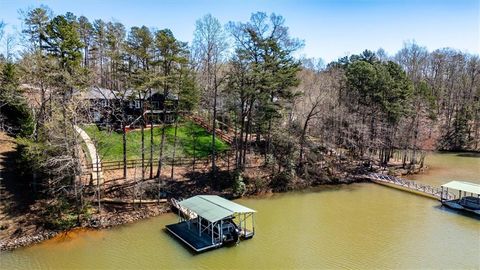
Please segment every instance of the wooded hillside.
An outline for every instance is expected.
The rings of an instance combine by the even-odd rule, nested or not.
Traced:
[[[268,172],[269,186],[285,190],[294,179],[333,178],[339,167],[331,165],[339,160],[367,171],[376,166],[387,166],[395,155],[400,157],[404,168],[423,162],[423,150],[480,151],[480,57],[449,48],[430,51],[414,43],[408,43],[394,55],[387,55],[381,50],[346,56],[325,66],[315,59],[298,59],[294,56],[304,46],[303,41],[290,32],[285,19],[280,15],[257,12],[247,22],[229,22],[225,25],[209,14],[197,20],[192,44],[178,40],[171,30],[144,26],[134,26],[128,29],[120,22],[88,18],[70,13],[59,15],[43,6],[23,12],[22,40],[9,35],[0,37],[6,53],[0,57],[1,82],[0,105],[0,128],[16,136],[25,171],[32,173],[33,182],[42,186],[47,194],[67,194],[75,199],[77,210],[82,212],[84,187],[79,179],[82,174],[82,142],[75,130],[75,126],[93,122],[88,112],[89,104],[77,94],[93,88],[110,89],[117,101],[128,101],[132,90],[146,105],[152,90],[178,97],[178,105],[174,109],[174,146],[176,142],[179,115],[194,115],[210,123],[208,129],[212,132],[211,157],[211,180],[222,170],[217,163],[215,141],[219,130],[231,135],[235,159],[234,188],[240,192],[244,187],[241,176],[247,165],[249,156],[262,157],[262,167]],[[145,113],[148,108],[144,107],[140,122],[141,141],[142,179],[156,179],[160,198],[165,154],[165,122],[155,135]],[[112,107],[107,111],[117,128],[107,127],[123,136],[123,177],[127,179],[127,114],[121,107]],[[158,170],[147,176],[146,166],[153,168],[154,162]],[[153,140],[161,142],[154,148]]]

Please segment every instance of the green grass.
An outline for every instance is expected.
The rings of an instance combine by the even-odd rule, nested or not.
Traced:
[[[211,146],[212,138],[211,134],[201,127],[189,121],[179,123],[177,133],[177,138],[176,157],[193,157],[194,155],[198,158],[202,158],[211,154]],[[93,125],[89,125],[83,127],[93,141],[97,141],[97,149],[101,158],[106,161],[123,160],[122,134],[113,131],[99,130],[97,126]],[[141,159],[141,132],[138,130],[127,132],[127,159]],[[174,126],[170,125],[166,127],[166,138],[164,150],[164,155],[168,157],[172,156],[174,140]],[[153,131],[154,143],[154,152],[153,154],[154,160],[158,158],[161,138],[161,127],[156,127]],[[145,129],[145,157],[147,160],[150,156],[150,129]],[[229,149],[228,144],[223,141],[216,138],[215,146],[216,145],[217,152],[222,152]]]

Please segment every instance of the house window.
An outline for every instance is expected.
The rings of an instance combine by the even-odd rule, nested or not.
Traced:
[[[155,109],[160,109],[159,104],[159,102],[157,101],[153,101],[152,104],[152,108]]]
[[[132,109],[134,108],[134,102],[133,101],[129,101],[129,108]]]
[[[94,112],[93,114],[94,122],[100,122],[101,118],[101,116],[99,112]]]
[[[165,115],[165,122],[169,123],[173,122],[174,118],[173,115],[169,114]]]
[[[135,103],[135,107],[136,109],[140,109],[141,105],[140,107],[140,101],[139,100],[135,100],[134,103]]]

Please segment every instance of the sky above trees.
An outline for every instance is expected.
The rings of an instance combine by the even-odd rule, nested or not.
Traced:
[[[178,39],[191,43],[196,20],[209,12],[224,24],[230,21],[245,21],[256,11],[274,12],[284,17],[292,35],[305,41],[305,47],[296,54],[299,56],[322,58],[327,62],[331,61],[350,53],[358,53],[367,48],[372,49],[383,48],[387,53],[392,54],[399,50],[405,41],[414,40],[431,50],[444,47],[450,47],[476,54],[480,54],[480,0],[427,0],[423,1],[409,0],[388,0],[384,1],[376,0],[306,1],[268,0],[260,1],[246,0],[218,1],[210,0],[126,1],[102,0],[70,1],[0,0],[0,21],[7,23],[6,32],[15,35],[21,30],[20,11],[41,5],[49,6],[56,14],[64,14],[69,11],[79,16],[83,15],[91,19],[117,20],[129,28],[135,25],[143,25],[160,29],[170,28]],[[3,41],[0,47],[1,53],[6,49]]]

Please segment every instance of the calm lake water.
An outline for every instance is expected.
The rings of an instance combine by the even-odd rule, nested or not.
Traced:
[[[390,268],[401,269],[480,269],[480,220],[458,214],[440,207],[437,201],[375,184],[354,184],[340,187],[324,187],[313,190],[274,195],[270,197],[243,199],[238,202],[257,210],[256,221],[256,235],[252,240],[244,241],[235,247],[218,249],[195,256],[162,229],[165,225],[177,221],[177,217],[171,214],[108,230],[76,233],[67,238],[51,240],[34,246],[0,254],[0,269],[222,269],[310,269],[329,268],[380,269]],[[428,174],[414,177],[417,181],[439,184],[449,180],[467,180],[480,183],[480,157],[462,156],[455,154],[432,154],[426,160],[432,169]]]

